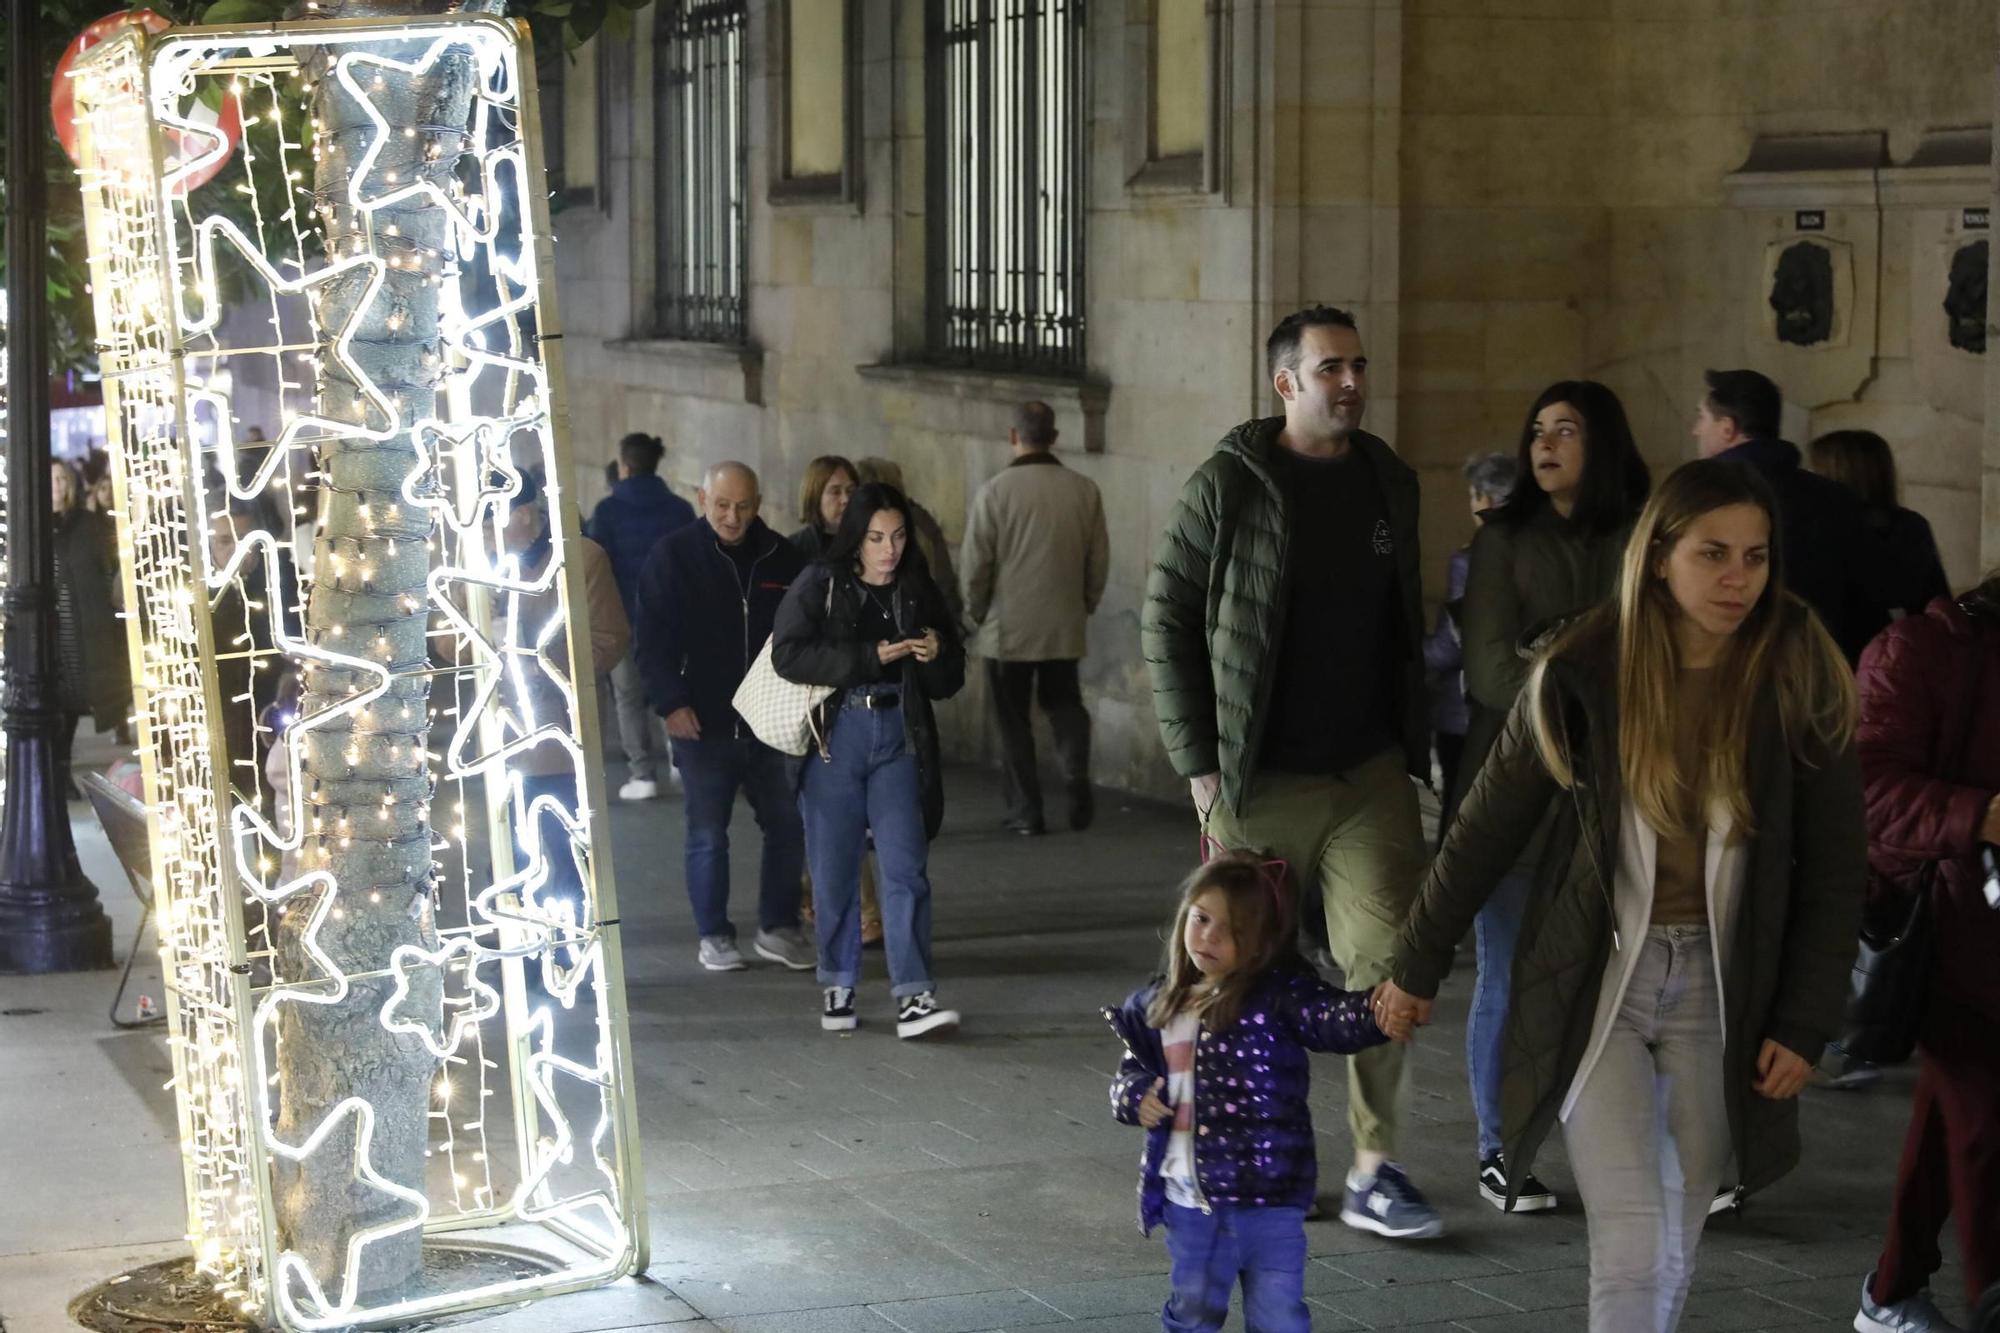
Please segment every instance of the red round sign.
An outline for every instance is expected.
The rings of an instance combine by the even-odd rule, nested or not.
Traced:
[[[67,46],[56,67],[51,96],[51,111],[58,138],[72,162],[80,165],[71,68],[84,51],[112,37],[128,25],[142,26],[147,32],[160,33],[173,25],[170,20],[152,10],[138,9],[112,14],[89,25]],[[180,178],[177,193],[184,194],[206,183],[221,171],[241,137],[240,114],[235,100],[225,97],[215,110],[198,101],[189,119],[221,136],[227,146],[226,151]],[[165,166],[169,173],[214,151],[214,136],[170,127],[165,130]]]

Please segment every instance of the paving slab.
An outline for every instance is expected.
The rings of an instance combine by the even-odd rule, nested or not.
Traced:
[[[1097,1013],[1146,979],[1192,845],[1186,813],[1107,797],[1091,833],[1024,839],[998,833],[998,781],[983,771],[952,768],[947,828],[934,847],[935,961],[942,997],[966,1014],[957,1038],[916,1044],[894,1039],[880,954],[867,956],[860,1033],[834,1038],[818,1031],[814,979],[764,964],[724,977],[699,970],[681,874],[680,805],[671,799],[608,811],[630,972],[635,1081],[654,1250],[649,1280],[499,1313],[471,1327],[501,1333],[725,1330],[729,1333],[875,1333],[987,1329],[1152,1333],[1167,1292],[1165,1247],[1133,1224],[1139,1134],[1110,1120],[1104,1095],[1118,1049]],[[0,1123],[37,1151],[9,1153],[0,1223],[0,1315],[7,1333],[58,1333],[68,1299],[105,1276],[178,1252],[184,1221],[162,1034],[114,1034],[103,1017],[116,975],[0,979],[0,1015]],[[1324,1219],[1307,1225],[1315,1327],[1553,1333],[1584,1327],[1588,1245],[1558,1133],[1536,1170],[1567,1198],[1557,1213],[1504,1217],[1478,1198],[1463,1050],[1470,961],[1463,955],[1412,1058],[1401,1158],[1444,1215],[1450,1234],[1437,1244],[1397,1244]],[[1684,1329],[1844,1328],[1882,1227],[1909,1099],[1909,1071],[1895,1070],[1869,1092],[1804,1094],[1805,1165],[1738,1215],[1713,1220],[1703,1245]],[[1331,1057],[1315,1061],[1313,1097],[1324,1201],[1335,1211],[1347,1159],[1345,1070]],[[138,913],[89,815],[77,807],[78,844],[126,948]],[[731,851],[739,916],[753,899],[758,838],[742,810]],[[1951,1262],[1934,1284],[1946,1312],[1964,1315],[1958,1268]],[[157,971],[143,954],[133,988],[158,990]]]

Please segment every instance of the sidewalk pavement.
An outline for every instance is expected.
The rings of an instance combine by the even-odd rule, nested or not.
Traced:
[[[813,977],[762,964],[735,975],[701,971],[682,887],[679,804],[666,800],[612,810],[654,1260],[647,1278],[507,1312],[469,1326],[483,1333],[581,1333],[644,1328],[765,1333],[929,1333],[1058,1327],[1092,1333],[1151,1333],[1167,1291],[1162,1242],[1141,1238],[1134,1223],[1138,1133],[1110,1120],[1105,1090],[1120,1049],[1097,1015],[1147,977],[1196,838],[1185,813],[1103,795],[1093,830],[1028,839],[1000,831],[997,779],[982,770],[952,769],[947,827],[935,848],[936,966],[942,1000],[965,1011],[965,1028],[949,1041],[898,1043],[880,954],[871,954],[857,1034],[822,1034]],[[120,1271],[182,1253],[183,1203],[163,1034],[115,1032],[104,1018],[116,974],[0,979],[0,1122],[6,1128],[5,1207],[0,1210],[0,1333],[56,1333],[69,1298]],[[1446,1217],[1448,1237],[1421,1245],[1385,1242],[1328,1220],[1311,1223],[1307,1289],[1317,1328],[1543,1333],[1585,1327],[1588,1248],[1558,1140],[1537,1168],[1567,1199],[1557,1213],[1505,1218],[1479,1200],[1462,1048],[1469,968],[1460,966],[1412,1056],[1404,1160]],[[1846,1328],[1880,1240],[1912,1082],[1905,1070],[1865,1093],[1807,1092],[1804,1168],[1707,1232],[1684,1329]],[[72,806],[85,866],[113,913],[122,960],[138,911],[86,805]],[[1335,1187],[1346,1164],[1343,1075],[1332,1057],[1317,1060],[1314,1102],[1324,1186]],[[753,930],[756,829],[740,809],[733,857],[739,926]],[[1955,1262],[1937,1281],[1940,1304],[1962,1319],[1964,1303]],[[160,994],[150,935],[132,989]]]

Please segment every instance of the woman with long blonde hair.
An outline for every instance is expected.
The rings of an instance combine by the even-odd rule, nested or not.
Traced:
[[[1560,1121],[1590,1230],[1592,1329],[1616,1333],[1677,1327],[1711,1199],[1733,1153],[1742,1194],[1766,1187],[1797,1164],[1797,1094],[1840,1021],[1864,877],[1865,833],[1855,741],[1855,686],[1837,646],[1810,609],[1784,590],[1770,489],[1751,468],[1711,459],[1675,471],[1643,510],[1624,557],[1617,597],[1550,635],[1493,751],[1467,796],[1400,939],[1391,983],[1379,997],[1387,1020],[1424,1019],[1463,931],[1544,818],[1553,818],[1513,956],[1513,997],[1505,1028],[1501,1107],[1509,1192],[1518,1189],[1549,1129]]]

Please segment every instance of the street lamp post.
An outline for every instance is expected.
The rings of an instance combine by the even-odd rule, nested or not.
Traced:
[[[10,6],[7,260],[10,327],[8,337],[8,580],[4,598],[5,699],[0,718],[6,749],[4,810],[0,810],[0,972],[53,972],[109,967],[112,961],[109,921],[77,859],[56,754],[57,730],[63,724],[56,691],[45,277],[46,201],[43,173],[46,97],[41,78],[40,0],[13,0]]]

